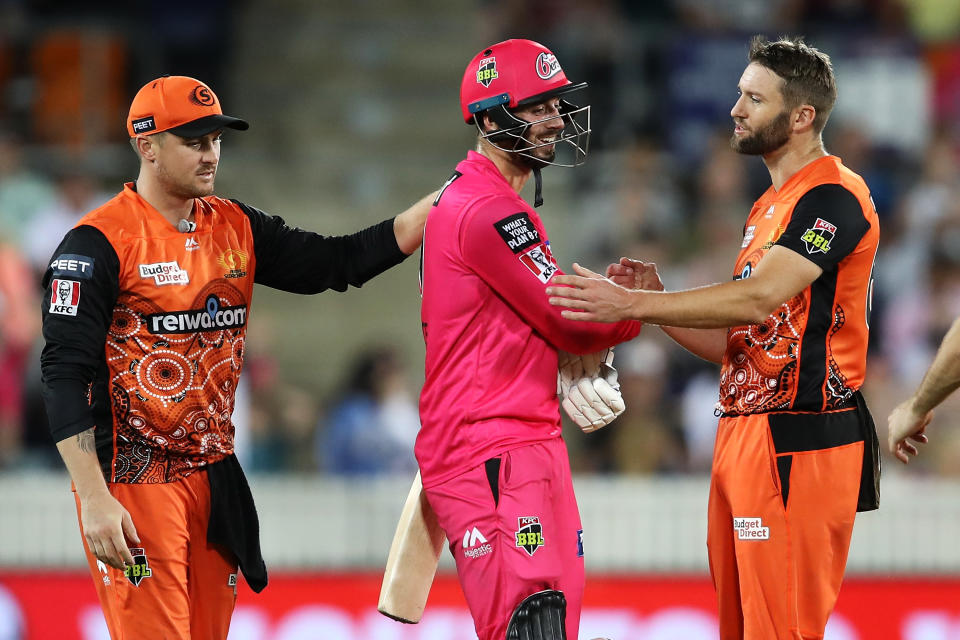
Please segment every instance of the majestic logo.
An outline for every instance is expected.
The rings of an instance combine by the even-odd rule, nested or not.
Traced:
[[[200,245],[196,238],[192,237],[187,238],[185,242],[185,249],[188,251],[192,251],[200,248]]]
[[[229,271],[223,276],[226,278],[238,278],[245,277],[247,274],[245,270],[247,265],[248,258],[245,252],[233,249],[229,249],[220,255],[217,260],[219,264]]]
[[[142,580],[152,576],[152,570],[149,565],[145,552],[143,548],[129,548],[130,552],[134,559],[134,564],[126,566],[124,570],[124,575],[133,585],[138,587]]]
[[[540,244],[526,251],[518,257],[523,264],[543,283],[547,283],[552,276],[558,269],[547,244]]]
[[[540,236],[526,212],[520,212],[507,217],[494,223],[495,229],[513,253],[517,254],[527,248],[540,243]]]
[[[775,211],[775,205],[770,205],[767,211],[765,212],[764,217],[768,219],[773,217],[773,215]]]
[[[185,285],[189,283],[189,276],[187,271],[180,268],[177,261],[162,262],[138,265],[140,278],[153,278],[157,286],[170,285]]]
[[[539,77],[544,80],[548,79],[561,72],[562,70],[555,56],[552,54],[541,52],[538,56],[536,62],[536,70]]]
[[[542,528],[539,517],[529,516],[524,517],[518,517],[518,529],[515,533],[516,542],[516,546],[523,549],[531,558],[537,550],[545,544]]]
[[[193,91],[190,96],[190,101],[201,106],[212,106],[215,102],[215,98],[211,90],[204,86],[198,85]]]
[[[98,559],[97,564],[98,571],[102,574],[102,581],[105,586],[111,586],[111,581],[108,570],[107,565]]]
[[[51,295],[49,313],[54,313],[62,315],[76,316],[80,297],[80,282],[72,280],[53,279],[51,286]]]
[[[769,527],[763,526],[761,518],[740,518],[734,517],[733,522],[733,526],[740,540],[766,540],[770,538]]]
[[[150,314],[146,316],[146,325],[151,334],[172,334],[191,333],[199,331],[212,331],[238,328],[245,325],[247,309],[245,305],[222,307],[218,298],[212,294],[206,298],[205,309],[198,309],[176,312]]]
[[[88,279],[92,278],[94,266],[94,259],[90,257],[76,254],[61,254],[51,262],[50,266],[53,276],[66,276],[84,279]]]
[[[489,57],[481,59],[478,65],[476,77],[476,81],[485,87],[489,87],[491,85],[492,81],[498,78],[498,72],[496,66],[496,57]]]
[[[155,119],[152,115],[132,121],[132,127],[135,134],[148,132],[156,129]]]
[[[805,245],[808,254],[819,253],[827,254],[831,248],[830,244],[834,237],[837,228],[838,227],[818,217],[813,227],[809,229],[803,234],[802,239]]]
[[[464,556],[470,558],[477,558],[488,554],[492,552],[492,547],[476,526],[465,531],[462,544]]]

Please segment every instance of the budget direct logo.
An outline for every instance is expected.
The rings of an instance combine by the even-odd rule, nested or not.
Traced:
[[[733,526],[740,540],[768,540],[770,537],[769,527],[763,526],[762,518],[739,518],[735,517],[733,520]]]
[[[156,286],[171,285],[185,285],[189,283],[189,276],[187,271],[180,268],[176,260],[169,262],[162,262],[138,265],[139,274],[141,278],[153,278]]]

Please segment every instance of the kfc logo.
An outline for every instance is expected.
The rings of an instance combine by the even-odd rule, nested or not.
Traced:
[[[49,313],[72,316],[76,316],[80,297],[80,281],[54,279],[52,283],[51,288],[51,295]]]

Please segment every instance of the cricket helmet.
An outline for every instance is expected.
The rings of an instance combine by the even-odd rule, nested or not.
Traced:
[[[475,124],[483,137],[502,150],[519,154],[537,162],[562,166],[576,166],[583,163],[586,157],[590,132],[590,106],[579,107],[561,98],[559,110],[565,126],[561,135],[554,142],[537,144],[525,139],[525,134],[530,126],[542,121],[526,121],[513,115],[512,110],[585,88],[586,82],[572,83],[567,77],[553,53],[543,45],[527,39],[512,39],[495,44],[480,51],[468,64],[462,81],[460,97],[463,118],[466,123]],[[556,144],[556,148],[572,152],[572,158],[567,161],[545,161],[529,154],[531,150],[549,144]],[[485,112],[500,129],[493,131],[484,131],[481,116]]]

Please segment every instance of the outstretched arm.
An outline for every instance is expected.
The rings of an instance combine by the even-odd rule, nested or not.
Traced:
[[[627,319],[641,320],[647,323],[680,327],[714,329],[761,322],[780,305],[810,285],[823,272],[819,266],[790,249],[775,245],[757,265],[751,277],[677,292],[640,291],[628,290],[576,264],[574,268],[579,275],[556,276],[546,290],[551,304],[567,308],[561,313],[565,318],[584,321],[612,322]]]
[[[723,328],[707,329],[698,329],[661,326],[662,330],[677,343],[693,354],[705,360],[720,364],[725,350],[727,330]],[[639,261],[623,257],[619,263],[609,265],[607,269],[607,277],[614,283],[629,289],[640,290],[665,291],[664,286],[657,271],[656,264]]]
[[[947,397],[960,386],[960,318],[953,323],[943,340],[934,359],[913,396],[896,407],[888,418],[888,450],[904,463],[908,463],[910,456],[919,454],[916,446],[907,440],[923,443],[928,442],[924,431],[933,418],[933,410]]]
[[[423,230],[430,210],[439,192],[436,191],[426,196],[394,218],[394,231],[398,246],[403,253],[410,255],[422,244]]]

